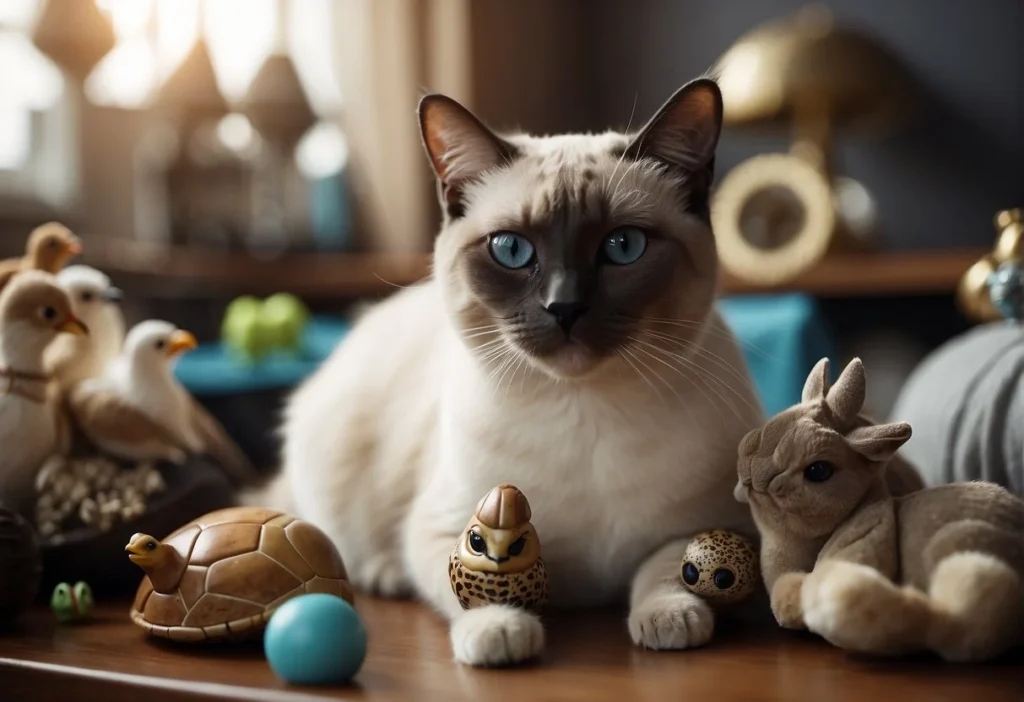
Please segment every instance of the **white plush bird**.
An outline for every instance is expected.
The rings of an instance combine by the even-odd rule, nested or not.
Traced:
[[[68,295],[57,285],[54,276],[41,271],[25,271],[11,280],[0,295],[0,499],[22,512],[33,496],[35,475],[48,458],[62,449],[64,425],[60,420],[57,400],[44,366],[44,351],[62,332],[85,336],[89,330],[75,317]]]
[[[61,336],[46,351],[46,363],[61,389],[66,392],[82,381],[102,376],[108,364],[122,352],[125,336],[125,324],[120,305],[122,298],[122,292],[112,285],[109,277],[97,269],[82,265],[75,265],[64,269],[56,276],[58,284],[69,294],[75,316],[90,328],[90,336]]]
[[[122,354],[109,364],[102,377],[84,381],[73,389],[69,396],[69,404],[73,417],[85,436],[100,450],[131,460],[164,460],[181,464],[191,455],[208,455],[230,476],[240,483],[254,477],[254,472],[249,461],[216,420],[206,412],[174,377],[172,364],[180,354],[196,347],[196,340],[192,334],[164,321],[150,320],[136,325],[127,335]]]

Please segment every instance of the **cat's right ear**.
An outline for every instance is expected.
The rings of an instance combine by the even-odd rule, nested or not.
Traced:
[[[452,98],[438,94],[430,94],[421,99],[418,110],[420,126],[424,145],[438,180],[441,203],[450,219],[461,217],[464,210],[462,195],[464,186],[489,170],[512,160],[516,154],[515,147],[498,137],[468,110]]]

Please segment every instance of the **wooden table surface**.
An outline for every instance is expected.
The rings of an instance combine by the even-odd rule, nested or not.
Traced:
[[[952,666],[930,658],[897,661],[871,660],[850,656],[809,635],[725,621],[710,646],[680,653],[637,650],[628,640],[622,614],[609,611],[560,614],[548,618],[548,649],[538,664],[518,669],[476,670],[452,662],[445,626],[421,604],[360,599],[356,603],[369,632],[369,655],[353,686],[329,688],[293,688],[280,683],[269,668],[258,644],[212,647],[172,645],[151,640],[127,620],[126,605],[100,607],[92,623],[59,627],[46,609],[37,609],[24,618],[15,631],[0,635],[0,700],[90,700],[146,702],[210,699],[294,702],[333,699],[374,700],[474,700],[523,702],[532,699],[694,701],[746,700],[825,701],[1021,702],[1024,698],[1024,651],[987,665]]]

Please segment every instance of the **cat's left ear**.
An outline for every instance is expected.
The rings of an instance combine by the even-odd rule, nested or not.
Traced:
[[[686,179],[688,188],[695,188],[705,201],[713,178],[715,153],[722,127],[723,103],[721,92],[716,82],[709,78],[699,78],[683,86],[660,108],[626,150],[635,158],[651,158],[661,162]]]
[[[489,170],[512,160],[516,154],[515,147],[494,134],[474,115],[454,99],[438,94],[424,96],[419,105],[418,113],[424,145],[439,183],[439,198],[449,217],[460,217],[463,209],[462,194],[464,186]]]

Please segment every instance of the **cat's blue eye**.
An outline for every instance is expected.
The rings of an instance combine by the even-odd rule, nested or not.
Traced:
[[[489,240],[489,247],[492,257],[501,265],[510,269],[518,269],[524,267],[533,261],[535,250],[531,242],[521,235],[509,232],[501,232],[491,236]]]
[[[613,264],[620,265],[626,265],[636,262],[646,250],[647,240],[646,234],[640,229],[635,227],[621,227],[610,233],[603,242],[604,257]]]

